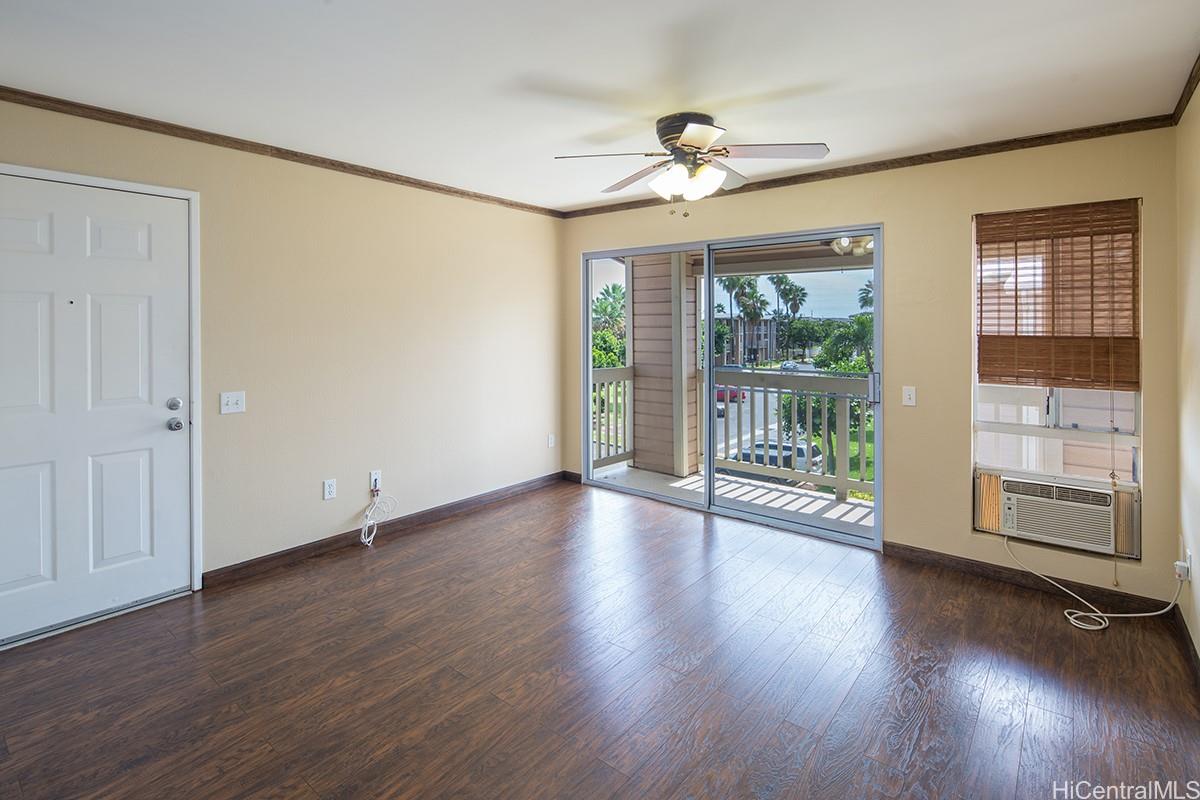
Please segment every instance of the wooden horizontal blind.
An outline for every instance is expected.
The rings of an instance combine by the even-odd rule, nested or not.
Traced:
[[[977,253],[978,378],[981,383],[1129,390],[1140,389],[1140,282],[1139,199],[1123,200],[979,215],[974,218]]]

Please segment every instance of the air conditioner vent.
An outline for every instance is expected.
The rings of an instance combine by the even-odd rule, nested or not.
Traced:
[[[1103,507],[1108,507],[1112,505],[1112,495],[1077,487],[1063,486],[1057,486],[1055,492],[1056,500]]]
[[[1003,480],[1003,491],[1008,493],[1048,499],[1054,499],[1054,487],[1049,484],[1031,482],[1014,480]]]

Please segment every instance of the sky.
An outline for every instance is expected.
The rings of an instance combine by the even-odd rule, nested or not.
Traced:
[[[871,277],[871,269],[866,269],[790,274],[791,279],[808,290],[808,299],[800,314],[807,316],[844,318],[859,312],[858,291]],[[620,262],[605,259],[593,261],[593,298],[608,282],[624,283],[624,267]],[[774,289],[763,275],[759,280],[759,288],[770,304],[770,309],[774,311],[776,298]],[[716,302],[727,306],[729,302],[727,294],[717,288]]]

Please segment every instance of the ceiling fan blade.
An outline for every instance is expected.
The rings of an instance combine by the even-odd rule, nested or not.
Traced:
[[[631,175],[604,189],[603,192],[608,193],[619,191],[640,181],[672,162],[668,159],[654,164],[636,172]]]
[[[709,162],[714,164],[725,172],[726,176],[722,184],[721,188],[725,190],[730,190],[739,188],[744,185],[749,181],[748,177],[734,169],[726,162],[713,159]]]
[[[708,150],[719,137],[727,130],[717,126],[692,122],[687,124],[678,141],[679,145],[694,148],[701,151]]]
[[[625,153],[580,154],[578,155],[562,155],[553,157],[557,160],[560,159],[572,159],[583,158],[629,156],[658,157],[669,155],[664,152],[627,152]]]
[[[734,158],[819,159],[824,158],[829,152],[828,146],[823,143],[793,143],[791,144],[753,144],[727,145],[720,148],[722,157]]]

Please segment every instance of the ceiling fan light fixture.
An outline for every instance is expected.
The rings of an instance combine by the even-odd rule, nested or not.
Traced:
[[[711,164],[706,163],[700,165],[682,193],[684,199],[688,201],[698,200],[714,193],[724,183],[726,176],[726,171]]]
[[[665,200],[670,200],[676,195],[683,194],[689,183],[689,176],[687,168],[684,164],[676,162],[668,169],[649,183],[649,188]]]

